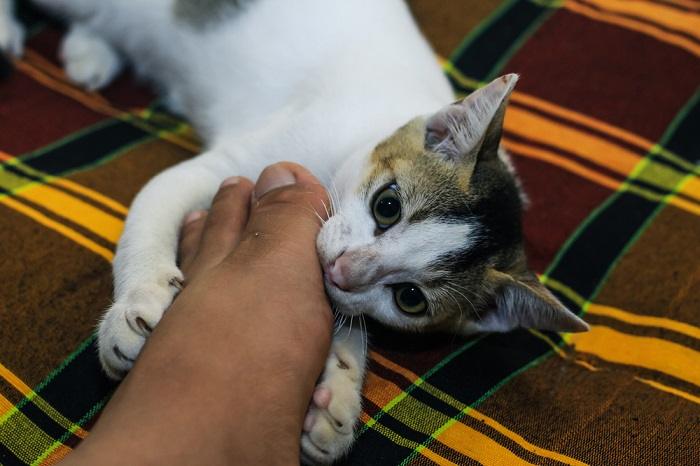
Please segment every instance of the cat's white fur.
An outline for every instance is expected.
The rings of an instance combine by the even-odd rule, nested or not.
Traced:
[[[180,222],[188,212],[208,206],[222,179],[236,174],[255,179],[266,164],[291,159],[308,167],[328,184],[335,174],[338,191],[350,192],[359,181],[369,151],[382,139],[414,117],[433,112],[453,100],[453,94],[432,53],[402,0],[252,0],[225,20],[215,21],[203,28],[192,27],[173,17],[173,0],[33,0],[38,4],[72,21],[60,51],[70,78],[92,90],[103,87],[120,71],[124,58],[161,90],[171,107],[187,116],[207,142],[204,154],[167,170],[150,181],[134,200],[114,261],[115,301],[99,326],[100,359],[108,373],[115,378],[130,368],[148,335],[139,318],[153,329],[176,293],[170,279],[182,277],[176,265],[176,245]],[[337,336],[321,384],[333,392],[328,408],[311,407],[316,422],[301,438],[306,459],[325,463],[341,455],[352,442],[352,429],[359,414],[365,355],[359,332],[354,328]],[[22,29],[12,18],[9,0],[0,0],[0,47],[18,55],[21,51]]]

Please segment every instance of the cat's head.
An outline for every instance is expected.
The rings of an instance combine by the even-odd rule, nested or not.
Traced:
[[[317,241],[328,293],[338,311],[346,315],[366,314],[391,327],[410,330],[447,330],[465,333],[480,331],[506,331],[519,326],[559,331],[583,331],[589,327],[560,303],[527,268],[522,242],[521,220],[522,202],[518,183],[505,155],[498,152],[507,100],[517,80],[517,75],[507,75],[474,92],[467,98],[444,108],[436,114],[412,120],[374,148],[361,173],[346,176],[336,202],[334,215],[323,226]]]

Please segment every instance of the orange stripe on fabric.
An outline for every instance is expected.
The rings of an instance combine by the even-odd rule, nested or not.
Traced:
[[[88,432],[81,428],[61,414],[11,371],[0,362],[0,376],[4,379],[25,397],[39,408],[49,417],[68,431],[76,427],[75,435],[81,438],[85,438]],[[0,415],[6,414],[6,412]]]
[[[532,464],[523,460],[487,436],[455,420],[451,420],[452,424],[436,438],[448,447],[480,462],[487,458],[508,461],[503,462],[487,463],[490,464],[517,465],[527,465]],[[377,406],[384,406],[404,392],[398,386],[374,374],[369,371],[366,384],[365,396]],[[434,410],[426,405],[425,409],[429,412]],[[421,455],[426,447],[420,450]]]
[[[0,418],[1,418],[11,410],[14,406],[11,402],[0,393]]]
[[[458,409],[465,411],[465,414],[485,424],[516,443],[526,450],[537,455],[555,460],[573,466],[585,466],[585,464],[575,459],[551,450],[539,447],[529,442],[523,437],[492,418],[452,398],[429,383],[425,382],[421,385],[430,393]],[[366,387],[374,387],[372,395],[375,399],[365,395],[376,404],[375,400],[381,402],[378,406],[385,406],[404,393],[397,385],[375,374],[369,373]],[[413,380],[418,380],[418,376],[378,354],[373,352],[372,358],[387,368],[396,372],[396,368],[400,370],[402,374]],[[426,410],[433,410],[429,406],[425,405]]]
[[[700,16],[694,13],[681,11],[675,8],[652,2],[631,1],[627,0],[586,0],[587,3],[595,5],[602,9],[615,13],[633,16],[646,20],[677,31],[683,32],[695,37],[700,38]]]
[[[624,18],[608,13],[603,13],[591,8],[575,2],[574,0],[570,0],[564,3],[563,7],[571,11],[589,18],[623,27],[655,38],[661,41],[684,49],[696,56],[700,56],[700,46],[688,39],[662,30],[657,27],[637,21],[632,19]]]
[[[684,381],[700,386],[700,352],[693,350],[682,345],[657,338],[630,335],[604,326],[592,326],[589,332],[577,334],[568,334],[565,339],[575,346],[576,351],[592,354],[606,361],[658,371]]]
[[[655,145],[653,142],[623,129],[609,124],[602,121],[557,105],[531,95],[516,91],[511,94],[510,100],[517,103],[548,113],[552,115],[598,131],[640,148],[646,153]],[[509,107],[509,113],[513,107]]]
[[[503,145],[510,151],[515,152],[519,155],[543,161],[559,167],[603,186],[616,191],[622,184],[622,180],[617,180],[605,175],[600,174],[595,171],[576,162],[554,153],[553,152],[510,140],[504,136],[502,140]]]
[[[481,463],[493,466],[512,466],[533,465],[533,464],[519,457],[505,447],[501,445],[487,436],[473,429],[466,426],[460,422],[455,421],[436,437],[437,440],[448,446],[452,449]]]
[[[619,309],[614,307],[597,304],[589,304],[585,311],[589,314],[592,314],[605,316],[636,325],[661,328],[669,330],[689,336],[693,338],[700,339],[700,328],[694,326],[689,324],[666,318],[640,315]]]
[[[123,229],[123,220],[67,194],[48,185],[34,184],[22,189],[17,192],[19,196],[45,208],[58,215],[92,232],[110,242],[116,244]]]
[[[57,232],[78,244],[86,248],[102,257],[109,262],[113,261],[114,252],[96,243],[90,239],[66,226],[23,204],[9,197],[4,198],[0,198],[0,202],[8,207],[29,217],[48,228]]]
[[[431,450],[427,448],[420,449],[420,454],[426,458],[432,461],[441,466],[460,466],[455,463],[437,454]]]
[[[420,378],[418,375],[386,358],[380,354],[374,351],[370,351],[370,357],[377,362],[387,368],[403,376],[412,382],[414,382]]]
[[[61,444],[62,445],[57,446],[45,460],[40,463],[43,466],[50,466],[58,463],[66,457],[66,456],[73,451],[71,448],[65,445]]]
[[[604,139],[593,136],[579,130],[558,123],[516,106],[511,106],[506,113],[505,127],[508,132],[533,140],[557,147],[625,176],[631,173],[641,158],[639,154],[634,153]]]
[[[634,379],[650,386],[654,388],[668,393],[682,398],[697,404],[700,404],[700,397],[690,394],[686,392],[666,385],[655,381],[638,377]]]
[[[198,153],[200,149],[199,145],[192,142],[171,132],[166,132],[155,129],[138,117],[114,107],[97,93],[90,93],[66,82],[61,71],[60,77],[56,77],[56,71],[46,65],[46,60],[36,60],[32,58],[39,55],[29,50],[25,50],[25,59],[15,61],[16,68],[48,88],[53,90],[80,103],[91,110],[131,124],[159,137],[188,150],[193,153]]]

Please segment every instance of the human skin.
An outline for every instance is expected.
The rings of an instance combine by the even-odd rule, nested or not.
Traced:
[[[299,443],[304,417],[316,383],[324,365],[331,341],[332,315],[325,295],[314,243],[327,200],[325,191],[307,170],[292,163],[282,163],[266,168],[255,186],[247,179],[228,179],[220,188],[209,212],[195,212],[188,217],[181,233],[180,256],[187,283],[148,340],[129,375],[122,382],[86,440],[64,460],[65,465],[227,464],[299,464]]]

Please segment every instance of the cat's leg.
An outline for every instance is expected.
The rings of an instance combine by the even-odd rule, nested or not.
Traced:
[[[86,26],[80,23],[74,23],[65,37],[61,45],[60,54],[67,76],[73,81],[89,90],[98,90],[109,84],[121,71],[123,67],[123,60],[118,53],[106,40]]]
[[[366,335],[359,326],[341,327],[334,338],[324,372],[314,393],[313,400],[308,411],[301,440],[303,462],[308,463],[328,464],[339,458],[347,452],[354,440],[354,429],[361,412],[361,395],[366,366]]]
[[[209,152],[170,168],[152,179],[139,193],[132,204],[114,260],[114,303],[105,313],[98,329],[98,341],[99,357],[103,367],[109,376],[116,379],[123,377],[133,364],[151,330],[155,327],[177,292],[183,277],[176,263],[177,245],[180,226],[184,216],[191,211],[208,207],[222,180],[234,171],[233,163],[222,152]]]
[[[13,0],[0,0],[0,50],[17,57],[21,55],[23,50],[23,45],[25,34],[24,27],[17,20],[14,15],[14,4]]]

